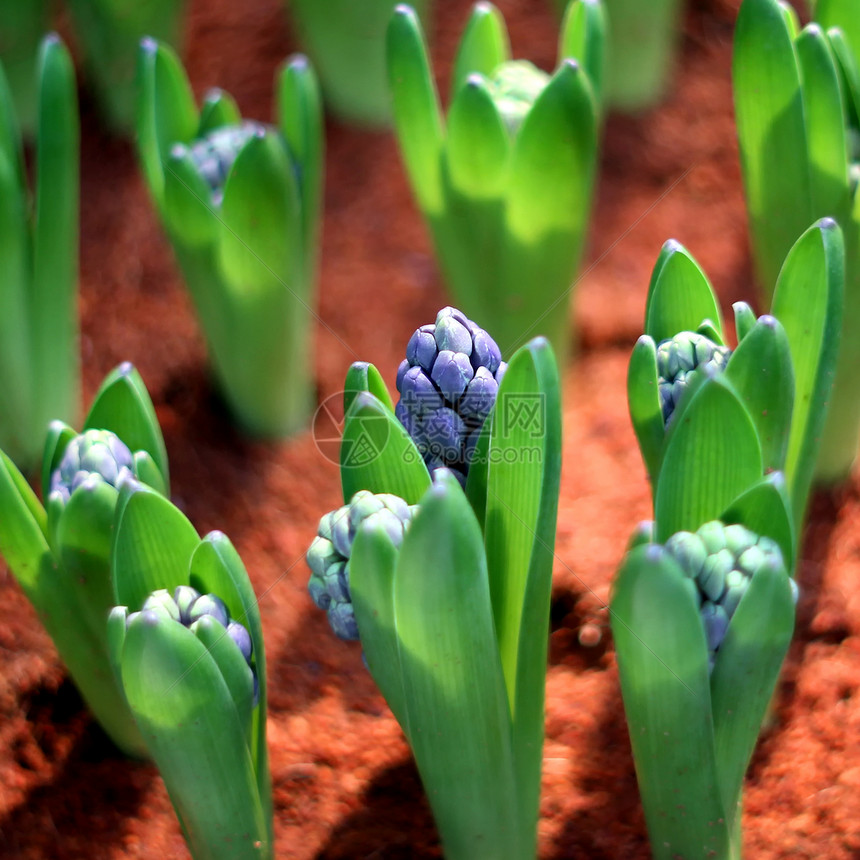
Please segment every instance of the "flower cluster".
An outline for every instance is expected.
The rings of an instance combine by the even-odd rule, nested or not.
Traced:
[[[52,473],[50,485],[50,494],[59,493],[62,498],[63,503],[67,503],[72,493],[82,485],[104,482],[118,489],[124,480],[131,479],[134,462],[133,455],[127,446],[113,433],[106,430],[90,429],[74,438],[68,443],[59,466]]]
[[[218,128],[193,142],[187,149],[200,175],[211,189],[213,205],[219,206],[223,199],[224,187],[230,170],[238,155],[252,136],[265,134],[264,125],[254,121],[244,121],[239,124]],[[182,144],[177,144],[175,149],[179,152],[187,148]]]
[[[447,467],[464,483],[481,429],[495,402],[499,387],[507,366],[495,341],[482,329],[454,308],[446,307],[439,312],[435,324],[421,326],[411,337],[407,346],[406,359],[402,361],[397,374],[397,390],[401,395],[394,412],[415,442],[429,470]]]

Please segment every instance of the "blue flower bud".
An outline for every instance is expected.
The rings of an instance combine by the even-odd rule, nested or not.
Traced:
[[[64,503],[68,502],[70,495],[92,477],[97,481],[102,481],[119,489],[124,481],[131,477],[134,464],[133,455],[126,445],[114,434],[109,431],[92,429],[71,439],[66,447],[59,465],[52,474],[50,484],[50,493],[58,492]]]
[[[475,374],[468,356],[448,350],[441,350],[434,364],[431,376],[433,382],[445,398],[450,401],[458,400]]]

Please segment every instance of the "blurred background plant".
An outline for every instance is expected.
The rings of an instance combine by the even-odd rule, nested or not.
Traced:
[[[144,176],[192,297],[206,340],[215,377],[231,411],[245,431],[263,437],[279,437],[298,431],[307,421],[314,398],[311,360],[323,166],[322,108],[315,75],[305,57],[295,56],[284,64],[277,78],[277,124],[269,125],[243,119],[233,98],[222,90],[210,90],[198,112],[187,76],[177,56],[168,46],[144,39],[139,52],[138,150]]]
[[[599,0],[575,0],[569,5],[559,40],[558,67],[552,77],[526,61],[511,61],[507,30],[501,13],[490,3],[476,3],[461,40],[454,66],[450,110],[444,119],[420,22],[410,6],[398,6],[388,29],[388,67],[398,142],[413,192],[431,234],[440,267],[456,304],[470,317],[481,320],[506,354],[538,334],[549,338],[561,365],[570,351],[570,300],[588,226],[596,162],[603,73],[604,14]]]
[[[386,73],[385,52],[386,28],[397,2],[393,0],[289,0],[288,5],[299,39],[317,70],[327,108],[341,120],[371,127],[388,125],[391,121],[391,100]],[[431,10],[431,0],[413,0],[410,5],[427,27]]]
[[[839,222],[845,236],[845,290],[841,348],[828,420],[824,428],[816,470],[817,479],[826,483],[845,479],[854,461],[860,434],[860,336],[860,195],[857,190],[860,173],[860,0],[819,0],[815,5],[813,22],[801,30],[795,11],[780,0],[743,0],[735,33],[733,68],[734,97],[744,185],[747,200],[753,255],[761,294],[766,300],[774,290],[783,260],[795,239],[815,218],[832,217]]]
[[[79,413],[80,377],[78,306],[79,167],[79,120],[75,79],[71,58],[57,36],[43,38],[36,63],[29,68],[38,95],[34,190],[28,186],[23,144],[12,99],[4,74],[0,68],[0,447],[25,472],[36,465],[49,420],[57,418],[73,422]]]

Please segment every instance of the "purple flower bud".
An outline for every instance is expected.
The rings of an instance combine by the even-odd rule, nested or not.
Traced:
[[[407,346],[406,355],[409,364],[413,366],[419,366],[428,373],[431,371],[438,352],[434,335],[435,325],[425,325],[417,329],[410,339]]]
[[[450,401],[457,401],[475,374],[468,357],[462,354],[445,350],[440,352],[434,364],[431,374],[432,379],[446,399]]]

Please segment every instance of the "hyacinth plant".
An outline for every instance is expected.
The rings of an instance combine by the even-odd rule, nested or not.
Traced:
[[[136,51],[141,39],[146,36],[163,41],[178,48],[182,41],[186,0],[66,0],[77,40],[81,45],[85,66],[84,73],[96,95],[104,118],[115,131],[127,134],[133,133],[135,123],[136,83]]]
[[[444,278],[457,304],[468,314],[485,322],[506,354],[536,335],[546,335],[562,363],[569,350],[569,301],[583,247],[589,217],[596,160],[603,62],[604,16],[599,0],[575,0],[567,10],[559,42],[559,67],[551,77],[527,61],[513,61],[503,17],[491,3],[476,3],[462,38],[453,70],[450,109],[444,119],[420,24],[411,7],[398,6],[388,28],[388,67],[397,137],[413,192],[431,233]]]
[[[672,239],[664,246],[653,271],[646,304],[645,331],[633,350],[628,373],[628,399],[632,421],[651,483],[658,542],[689,526],[674,513],[693,504],[696,525],[718,517],[736,496],[756,483],[753,498],[778,492],[786,507],[785,525],[795,546],[805,513],[813,471],[832,388],[838,350],[842,308],[844,246],[840,228],[832,219],[823,219],[808,229],[791,248],[779,275],[770,314],[756,318],[749,305],[741,301],[734,305],[736,349],[730,350],[718,303],[706,276],[689,253]],[[689,498],[690,469],[697,470],[697,458],[718,458],[719,469],[736,476],[722,491]]]
[[[34,133],[37,119],[38,83],[34,71],[40,44],[49,27],[49,7],[46,0],[0,0],[0,58],[14,105],[21,133],[28,138]]]
[[[558,372],[549,342],[539,337],[515,353],[503,371],[498,347],[487,334],[458,311],[446,307],[433,325],[420,327],[411,338],[398,379],[401,397],[396,408],[374,366],[354,363],[347,377],[341,463],[344,507],[324,517],[308,555],[311,594],[342,638],[360,638],[367,666],[409,741],[437,824],[446,857],[495,860],[534,858],[541,772],[549,604],[560,470],[561,416]],[[476,379],[472,399],[482,401],[483,423],[475,429],[469,386]]]
[[[187,518],[161,494],[132,480],[122,487],[117,506],[111,568],[115,603],[106,625],[112,667],[150,754],[161,773],[194,860],[259,860],[273,857],[272,798],[266,739],[266,673],[261,621],[257,601],[241,559],[224,533],[213,531],[201,539]]]
[[[681,0],[667,0],[646,4],[633,0],[604,0],[608,25],[606,51],[607,58],[604,89],[605,105],[626,112],[642,111],[654,106],[662,99],[670,82],[672,69],[675,64],[683,6]],[[568,0],[553,0],[559,14],[563,16]]]
[[[829,418],[823,432],[816,477],[827,482],[845,478],[855,458],[860,430],[860,389],[856,369],[860,361],[860,259],[860,120],[860,2],[856,0],[820,0],[815,5],[813,22],[801,30],[794,10],[779,0],[743,0],[735,34],[733,73],[735,104],[744,184],[749,211],[754,258],[763,295],[771,295],[784,257],[799,233],[816,218],[834,217],[845,235],[845,293],[841,350]]]
[[[79,207],[79,121],[74,71],[68,51],[54,34],[43,39],[35,68],[29,67],[38,89],[38,134],[35,156],[35,186],[32,196],[28,185],[21,135],[6,78],[0,68],[0,447],[25,471],[36,465],[45,431],[50,419],[76,420],[80,394],[80,371],[78,351],[77,276]]]
[[[305,58],[296,56],[285,64],[277,79],[277,124],[273,126],[242,119],[233,98],[221,90],[210,91],[198,112],[188,79],[174,52],[167,46],[145,39],[140,48],[138,143],[143,172],[195,304],[205,335],[214,372],[227,403],[244,429],[255,435],[274,438],[296,431],[306,422],[313,400],[310,360],[322,176],[322,126],[321,105],[315,77]]]
[[[372,0],[358,4],[352,0],[289,0],[289,7],[302,44],[317,69],[325,102],[330,111],[343,120],[366,126],[384,126],[391,122],[391,107],[386,68],[386,29],[397,0]],[[424,22],[428,20],[431,4],[430,0],[414,0],[409,4]]]
[[[109,572],[115,513],[121,487],[129,481],[144,482],[156,492],[167,492],[168,468],[164,444],[150,398],[136,370],[125,363],[107,376],[94,400],[80,434],[59,420],[49,426],[42,468],[42,498],[47,501],[44,507],[6,454],[0,451],[0,553],[35,609],[90,710],[120,749],[133,756],[145,757],[146,748],[112,672],[108,656],[106,621],[115,601]]]

